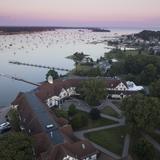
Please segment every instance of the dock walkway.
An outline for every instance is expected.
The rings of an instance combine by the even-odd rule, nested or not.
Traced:
[[[40,68],[53,69],[61,71],[64,71],[69,72],[70,70],[69,69],[59,68],[49,66],[41,65],[33,64],[29,63],[25,63],[17,61],[9,61],[10,64],[21,65],[35,67]]]

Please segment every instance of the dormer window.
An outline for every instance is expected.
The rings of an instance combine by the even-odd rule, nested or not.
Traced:
[[[82,143],[82,149],[85,149],[86,148],[84,143],[83,145]]]
[[[53,136],[53,132],[51,130],[50,135],[52,138]]]

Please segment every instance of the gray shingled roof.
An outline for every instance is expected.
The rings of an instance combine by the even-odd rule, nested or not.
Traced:
[[[46,110],[44,105],[38,98],[34,93],[28,92],[29,93],[25,93],[25,96],[30,106],[37,117],[37,119],[38,119],[40,123],[43,128],[44,132],[48,133],[47,134],[54,144],[57,144],[64,143],[64,141],[63,137],[58,128],[55,121],[51,118],[47,110]],[[53,124],[53,127],[49,128],[45,127],[48,125],[51,125],[49,124]]]

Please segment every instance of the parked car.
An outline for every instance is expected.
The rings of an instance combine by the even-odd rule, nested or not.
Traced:
[[[11,128],[11,126],[9,122],[5,122],[1,124],[0,125],[0,133],[3,133],[9,131]]]

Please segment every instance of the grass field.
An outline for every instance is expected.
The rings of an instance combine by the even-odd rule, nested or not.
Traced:
[[[106,106],[102,111],[101,109],[101,113],[115,117],[119,117],[119,114],[115,111],[109,106]]]
[[[89,114],[85,112],[79,111],[79,109],[77,113],[82,113],[86,115],[88,119],[88,123],[85,123],[87,124],[83,127],[79,129],[81,130],[93,128],[99,127],[101,126],[110,125],[115,123],[117,123],[113,121],[108,119],[102,118],[101,118],[97,120],[92,120]],[[69,117],[68,118],[68,113],[66,111],[59,109],[57,109],[53,112],[55,113],[57,117],[62,117],[68,119]]]
[[[90,133],[87,133],[85,136],[90,140],[97,144],[98,144],[103,147],[119,155],[121,155],[123,150],[124,140],[126,134],[126,130],[125,127],[119,127],[117,128],[108,129],[104,130]]]
[[[93,128],[99,127],[107,125],[111,125],[115,123],[117,123],[113,121],[108,119],[102,118],[101,118],[97,120],[92,120],[89,115],[88,113],[84,112],[82,112],[84,115],[85,113],[88,118],[88,124],[85,124],[87,125],[80,129],[81,130]]]

